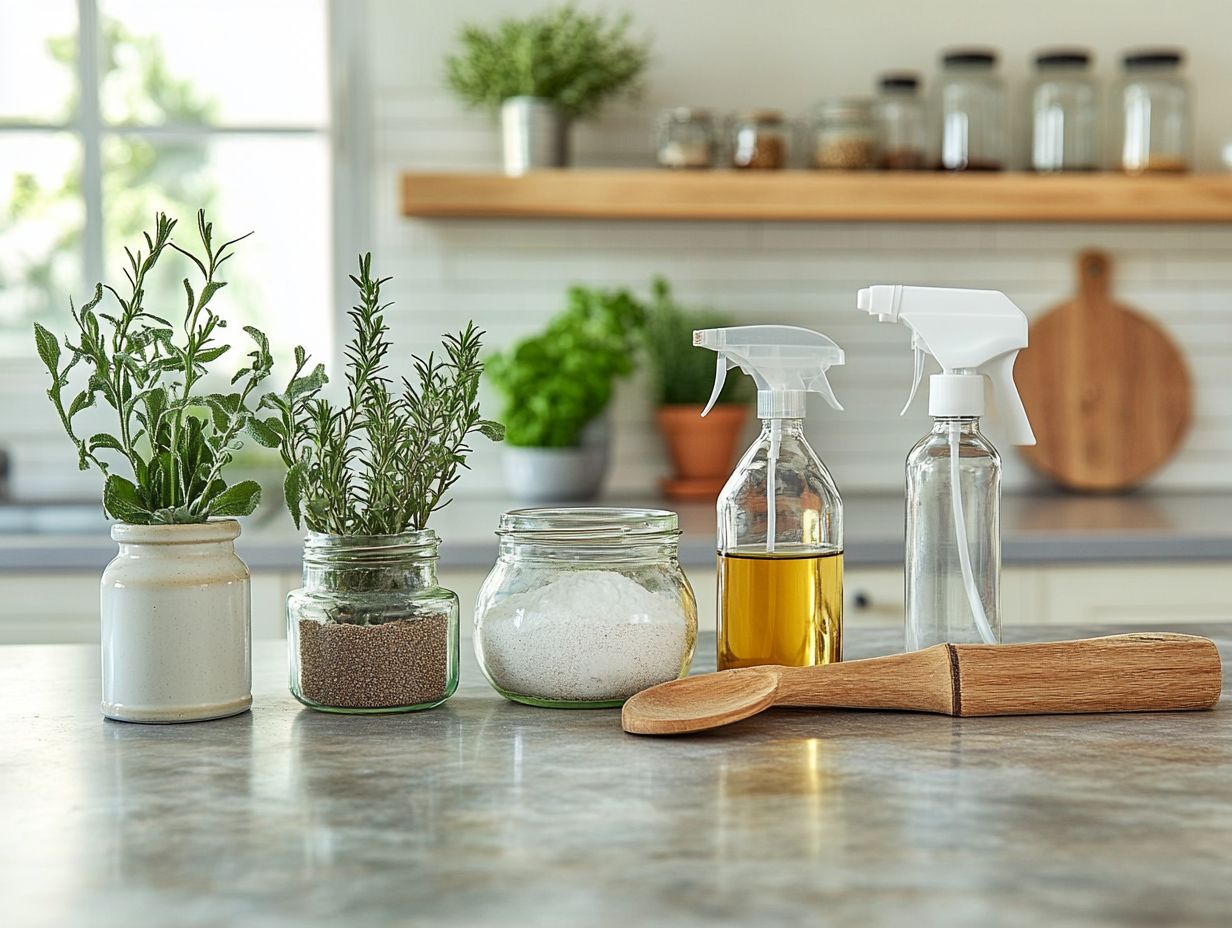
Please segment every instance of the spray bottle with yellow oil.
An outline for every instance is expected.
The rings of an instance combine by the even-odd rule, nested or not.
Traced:
[[[810,666],[842,660],[842,621],[843,519],[841,498],[828,471],[806,439],[803,426],[807,393],[819,393],[833,408],[842,410],[827,380],[826,370],[845,361],[842,349],[826,336],[801,327],[767,325],[695,330],[692,343],[718,352],[715,387],[703,416],[717,400],[729,368],[739,367],[757,383],[757,413],[762,422],[761,434],[741,459],[718,499],[718,669],[767,664]]]

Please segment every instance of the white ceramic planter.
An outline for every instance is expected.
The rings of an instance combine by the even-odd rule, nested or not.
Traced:
[[[193,525],[112,525],[112,538],[119,543],[119,555],[106,567],[101,583],[103,715],[121,721],[163,723],[197,721],[235,715],[251,707],[250,572],[233,548],[241,526],[233,519]]]
[[[503,470],[507,487],[514,498],[520,502],[533,503],[574,502],[590,500],[598,495],[608,468],[610,441],[609,415],[606,413],[590,423],[582,433],[582,443],[579,447],[562,448],[522,447],[506,444],[502,446]]]

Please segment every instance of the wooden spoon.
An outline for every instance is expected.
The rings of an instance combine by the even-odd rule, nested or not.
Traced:
[[[807,668],[768,665],[722,671],[664,683],[634,695],[623,705],[622,728],[634,734],[680,734],[716,728],[744,719],[772,706],[880,709],[930,712],[955,716],[984,716],[1210,709],[1219,701],[1222,683],[1221,662],[1217,648],[1208,638],[1170,633],[1139,633],[1069,641],[1002,645],[941,644],[920,651]]]

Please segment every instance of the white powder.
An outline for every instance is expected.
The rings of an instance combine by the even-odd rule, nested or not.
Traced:
[[[482,615],[479,637],[484,665],[495,686],[514,694],[552,700],[595,701],[624,699],[649,686],[676,678],[692,642],[693,629],[686,619],[684,602],[675,595],[651,592],[629,578],[612,571],[582,570],[569,572],[537,589],[508,596]]]

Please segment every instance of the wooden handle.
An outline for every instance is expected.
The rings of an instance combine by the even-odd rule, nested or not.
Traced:
[[[775,705],[802,707],[833,707],[906,710],[954,714],[954,691],[953,662],[947,645],[938,645],[919,651],[807,668],[777,668],[780,673]]]
[[[775,705],[803,707],[838,707],[921,711],[964,716],[980,716],[1209,709],[1219,701],[1222,680],[1218,648],[1207,638],[1169,633],[1138,633],[1083,640],[1002,645],[937,645],[921,651],[809,668],[781,668]]]
[[[952,645],[958,670],[954,715],[968,716],[1210,709],[1219,701],[1222,682],[1221,662],[1217,648],[1208,638],[1170,633],[1137,633],[1072,641],[1002,645]]]

